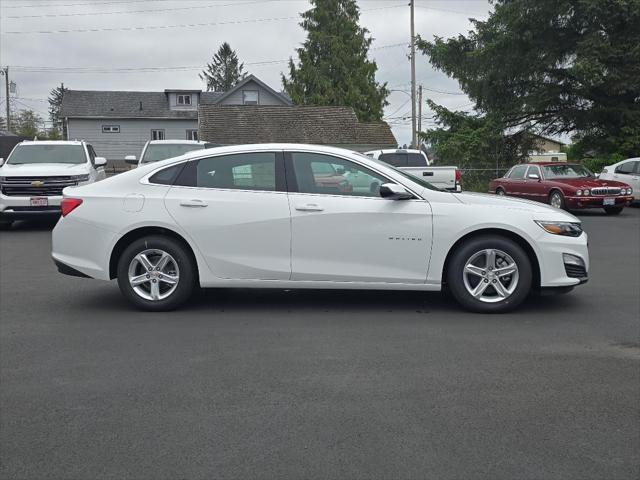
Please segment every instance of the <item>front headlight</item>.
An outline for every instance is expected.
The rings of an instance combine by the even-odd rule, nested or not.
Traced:
[[[536,220],[535,222],[548,233],[556,235],[568,236],[572,237],[576,237],[580,236],[583,230],[580,223],[572,222],[541,221]]]
[[[631,195],[633,192],[632,188],[627,188],[627,195]]]
[[[582,189],[581,191],[580,189],[576,191],[576,195],[579,196],[583,195],[582,194]]]
[[[84,175],[78,175],[74,176],[74,180],[79,183],[82,182],[88,181],[90,177],[89,173]]]
[[[586,189],[583,192],[585,196],[589,196],[590,194],[590,190]]]

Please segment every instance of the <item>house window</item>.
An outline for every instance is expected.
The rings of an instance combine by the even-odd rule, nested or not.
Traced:
[[[258,105],[259,103],[259,92],[256,90],[243,90],[243,104],[246,105]]]
[[[165,138],[165,133],[164,129],[152,129],[151,132],[151,140],[164,140]]]
[[[180,105],[191,105],[191,95],[186,95],[180,94],[178,95],[177,96],[177,104]]]
[[[120,126],[118,125],[102,125],[102,133],[120,133]]]
[[[188,140],[192,140],[197,141],[198,139],[198,130],[194,129],[189,129],[187,130],[186,131],[186,139]]]

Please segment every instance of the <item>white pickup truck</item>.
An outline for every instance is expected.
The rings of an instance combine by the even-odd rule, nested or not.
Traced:
[[[92,146],[82,141],[23,141],[15,146],[6,160],[0,158],[0,227],[8,227],[16,220],[36,218],[46,216],[59,216],[62,191],[65,187],[89,184],[105,178],[106,159],[97,156]]]
[[[366,155],[395,167],[402,171],[426,181],[434,186],[444,190],[453,191],[461,191],[461,186],[460,182],[461,174],[460,170],[454,166],[431,166],[431,162],[423,151],[410,149],[385,149],[365,152]]]

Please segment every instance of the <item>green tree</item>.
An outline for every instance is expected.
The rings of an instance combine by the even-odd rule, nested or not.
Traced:
[[[582,149],[633,155],[640,151],[640,0],[494,0],[495,9],[486,21],[472,20],[473,28],[468,34],[448,39],[436,38],[431,42],[420,39],[418,45],[434,67],[457,79],[463,91],[474,101],[477,110],[503,120],[505,128],[532,128],[543,134],[571,133]]]
[[[34,137],[39,136],[46,137],[41,128],[43,124],[43,119],[39,114],[32,110],[28,109],[23,109],[12,115],[11,122],[12,132],[21,136]]]
[[[246,72],[243,72],[244,64],[240,63],[236,53],[226,41],[219,48],[216,54],[213,55],[211,62],[207,64],[205,69],[199,76],[201,80],[205,81],[207,91],[224,92],[229,90],[246,77]]]
[[[61,135],[66,139],[66,126],[65,126],[62,118],[60,118],[60,111],[64,94],[67,90],[62,82],[59,87],[52,89],[48,98],[49,106],[48,110],[50,119],[53,125],[52,129],[57,131],[55,139],[59,139]]]
[[[0,130],[6,130],[7,128],[6,121],[4,117],[0,116]]]
[[[285,89],[295,104],[349,106],[353,108],[358,118],[363,121],[378,121],[382,119],[383,107],[387,104],[386,98],[389,93],[385,83],[381,85],[376,82],[375,75],[378,66],[366,56],[372,41],[367,29],[359,26],[359,9],[355,0],[311,0],[312,8],[302,14],[302,21],[300,25],[307,31],[307,37],[301,48],[297,48],[298,66],[294,63],[293,59],[289,59],[289,79],[283,74],[282,81]]]

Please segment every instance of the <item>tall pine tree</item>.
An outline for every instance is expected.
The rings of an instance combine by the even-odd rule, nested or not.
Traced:
[[[240,63],[236,53],[226,41],[219,48],[217,52],[212,58],[212,62],[208,63],[205,69],[199,76],[206,84],[207,91],[224,92],[232,88],[247,75],[243,72],[244,64]]]
[[[57,131],[63,138],[66,138],[66,127],[60,116],[60,111],[64,94],[67,90],[62,82],[61,85],[51,90],[48,100],[49,104],[49,108],[48,110],[50,119],[53,125],[53,129]]]
[[[299,61],[297,66],[291,58],[289,62],[289,79],[283,74],[282,81],[286,91],[295,104],[351,106],[361,121],[378,121],[382,119],[386,98],[389,92],[385,83],[381,85],[376,82],[375,76],[377,64],[366,57],[372,40],[367,29],[359,26],[359,9],[355,0],[311,0],[312,8],[303,14],[301,25],[307,32],[307,38],[302,47],[297,50]]]

